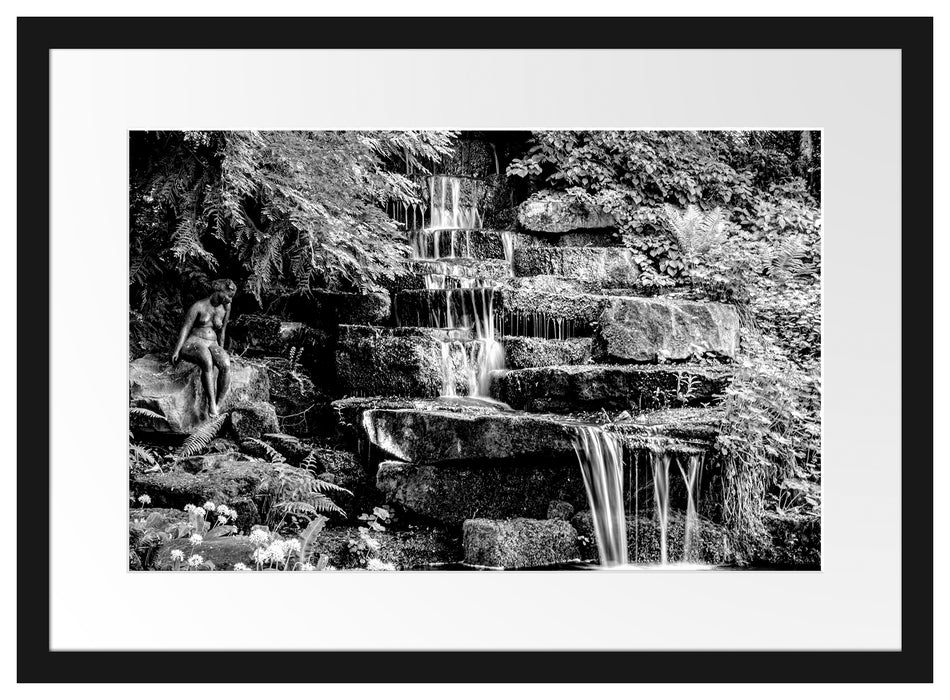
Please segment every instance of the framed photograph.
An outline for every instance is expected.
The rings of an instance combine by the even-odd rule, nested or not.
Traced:
[[[927,18],[366,18],[20,18],[18,33],[18,139],[18,181],[50,184],[18,190],[20,274],[19,348],[21,374],[37,378],[18,392],[19,414],[50,418],[20,423],[18,464],[19,602],[39,615],[18,622],[21,681],[145,681],[135,670],[177,658],[175,681],[265,681],[265,659],[286,660],[286,681],[928,681],[932,679],[932,452],[928,439],[902,437],[903,421],[931,425],[930,328],[914,327],[913,355],[904,348],[904,299],[928,308],[932,294],[927,244],[903,258],[903,233],[932,230],[932,21]],[[27,505],[49,493],[49,520]],[[36,539],[49,542],[49,561],[34,560]],[[904,358],[913,356],[913,382],[902,382]]]

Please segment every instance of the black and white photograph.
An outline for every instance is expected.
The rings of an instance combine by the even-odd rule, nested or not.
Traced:
[[[132,572],[217,572],[450,571],[485,577],[496,571],[671,571],[820,570],[822,561],[822,130],[494,130],[132,131],[128,132],[129,320],[128,558]]]

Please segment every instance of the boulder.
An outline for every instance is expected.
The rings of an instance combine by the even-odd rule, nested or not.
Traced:
[[[258,461],[235,460],[216,463],[213,467],[194,473],[187,472],[180,464],[175,464],[165,472],[134,473],[131,477],[130,489],[133,494],[148,495],[154,508],[160,507],[181,509],[190,504],[201,505],[209,500],[236,508],[241,512],[236,503],[237,499],[248,499],[254,496],[261,481],[273,468],[270,464]]]
[[[658,521],[652,514],[628,515],[626,519],[628,558],[629,563],[658,564],[661,560],[661,529]],[[733,563],[736,557],[725,529],[700,516],[696,522],[696,534],[692,537],[690,562],[718,565]],[[680,511],[671,511],[668,524],[667,540],[668,562],[672,563],[684,561],[685,517]],[[582,558],[599,561],[596,538],[593,529],[590,510],[585,510],[570,519],[580,538]]]
[[[576,365],[587,364],[591,361],[592,341],[591,337],[585,337],[560,340],[514,336],[504,336],[501,341],[505,351],[505,366],[510,369],[519,369],[557,365]]]
[[[576,508],[569,502],[558,500],[553,500],[548,504],[547,519],[560,520],[569,521],[574,513]]]
[[[519,207],[518,220],[523,228],[533,232],[562,233],[583,229],[599,229],[616,227],[615,218],[598,207],[588,205],[579,198],[564,192],[556,192],[547,190],[534,194]]]
[[[724,418],[724,413],[720,406],[698,408],[692,407],[665,409],[638,414],[623,420],[617,420],[603,425],[601,429],[618,435],[629,449],[654,451],[660,448],[679,454],[694,454],[699,452],[714,453]]]
[[[734,306],[709,302],[694,302],[657,298],[614,297],[604,306],[594,338],[594,359],[600,362],[636,362],[681,361],[704,356],[732,359],[736,356],[739,340],[739,318]]]
[[[516,274],[522,277],[537,275],[550,275],[595,282],[602,287],[635,287],[639,279],[640,271],[633,257],[634,251],[620,247],[535,247],[514,250],[514,269]]]
[[[264,401],[243,401],[231,407],[230,414],[231,431],[239,441],[249,438],[260,438],[267,433],[279,433],[280,428],[274,406]]]
[[[676,406],[699,406],[718,402],[718,396],[725,390],[730,374],[722,368],[706,366],[565,365],[561,366],[545,366],[493,373],[491,391],[493,397],[517,409],[535,412],[612,411],[644,411]]]
[[[527,414],[494,410],[474,412],[455,412],[437,409],[371,409],[364,413],[363,424],[371,444],[398,460],[418,464],[495,460],[513,461],[544,458],[574,460],[574,451],[571,431],[554,419]]]
[[[428,565],[460,562],[462,556],[461,539],[456,531],[437,528],[411,526],[403,530],[387,530],[383,532],[374,532],[370,535],[379,545],[378,549],[370,553],[356,554],[351,550],[351,543],[361,543],[360,534],[357,527],[333,527],[325,529],[313,547],[316,555],[325,554],[329,559],[329,565],[339,569],[366,569],[366,558],[373,558],[398,570],[425,569]]]
[[[336,360],[338,389],[341,393],[362,396],[402,396],[437,397],[442,393],[445,368],[449,368],[457,379],[456,390],[462,392],[466,387],[462,370],[471,351],[467,346],[469,336],[465,333],[453,335],[461,340],[444,345],[440,340],[449,337],[445,332],[431,328],[415,328],[411,327],[387,328],[353,325],[342,325],[340,331]]]
[[[250,569],[256,568],[251,556],[258,546],[247,536],[230,536],[202,540],[204,541],[193,546],[187,538],[172,540],[161,547],[155,554],[152,560],[152,568],[165,571],[174,569],[175,564],[170,553],[175,550],[181,550],[186,561],[179,564],[181,570],[187,568],[187,559],[194,554],[203,557],[203,563],[199,570],[205,570],[213,567],[213,570],[233,570],[235,564],[242,563]]]
[[[131,362],[129,376],[131,406],[147,409],[163,417],[153,418],[132,413],[130,418],[133,429],[143,432],[166,433],[184,435],[189,433],[206,419],[207,403],[201,383],[201,372],[195,365],[182,360],[175,367],[166,359],[156,355],[147,355]],[[267,401],[269,397],[269,383],[267,374],[261,365],[237,358],[231,358],[231,388],[225,404],[219,408],[226,410],[235,404],[246,401]]]
[[[376,486],[386,503],[395,504],[407,512],[453,526],[460,525],[464,520],[476,517],[501,518],[525,517],[544,518],[548,513],[551,499],[559,499],[574,511],[571,503],[580,506],[587,502],[581,473],[576,463],[532,463],[520,461],[514,463],[466,465],[462,464],[420,465],[385,460],[379,466],[376,477]]]
[[[474,519],[463,522],[463,560],[466,564],[493,568],[516,569],[543,567],[577,560],[580,556],[577,540],[577,533],[570,523],[560,520],[539,520],[518,518],[513,520]]]

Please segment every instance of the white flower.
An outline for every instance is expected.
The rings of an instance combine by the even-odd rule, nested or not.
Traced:
[[[262,564],[268,562],[268,556],[267,549],[262,547],[258,547],[252,554],[252,560],[257,564]]]
[[[367,561],[367,570],[378,571],[394,571],[395,569],[394,565],[390,563],[384,562],[377,558],[372,558]]]
[[[258,546],[267,544],[270,539],[268,534],[264,530],[258,529],[254,529],[250,534],[250,539],[251,543]]]
[[[179,562],[184,560],[184,554],[182,550],[178,549],[173,549],[170,554],[172,561],[177,561]]]
[[[309,562],[302,562],[300,565],[300,570],[303,571],[311,571],[315,570],[315,568],[313,564]]]
[[[283,545],[285,553],[299,553],[301,546],[299,539],[292,539],[284,541]]]
[[[204,560],[201,555],[194,555],[188,558],[187,563],[189,567],[194,567],[196,568],[203,564]]]
[[[230,508],[226,505],[225,504],[221,504],[217,506],[216,511],[220,514],[226,515],[230,512]]]
[[[204,508],[200,507],[195,507],[192,512],[200,518],[204,518],[206,511]]]
[[[236,509],[231,508],[229,511],[229,516],[232,520],[236,520],[238,516],[238,511],[237,513]]]
[[[198,534],[193,534],[189,539],[190,544],[193,546],[200,544],[203,540],[202,536]]]
[[[211,501],[207,501],[204,505],[203,507],[208,511],[214,511],[216,506],[215,506],[214,502]]]
[[[248,567],[244,564],[239,562],[234,564],[233,569],[235,571],[247,571]]]
[[[137,500],[143,505],[150,504],[151,502],[150,496],[146,495],[140,495]]]
[[[227,518],[223,515],[219,515],[217,518],[217,522],[223,524],[227,522]]]
[[[280,540],[276,540],[267,547],[266,551],[267,561],[278,562],[284,558],[284,543]]]
[[[185,512],[190,512],[194,511],[196,507],[193,504],[189,504],[184,507]]]

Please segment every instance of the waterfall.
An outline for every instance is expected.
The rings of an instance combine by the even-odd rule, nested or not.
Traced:
[[[425,289],[444,291],[444,312],[437,307],[429,308],[430,326],[446,329],[446,336],[440,339],[441,370],[443,378],[441,396],[457,397],[459,383],[465,387],[469,396],[489,397],[491,371],[504,368],[504,353],[502,345],[496,338],[496,325],[494,311],[494,288],[475,276],[471,267],[455,263],[450,258],[471,258],[471,231],[480,228],[482,220],[473,196],[471,204],[464,203],[461,178],[446,176],[429,177],[429,227],[409,232],[409,240],[414,259],[429,261],[432,271],[424,275]],[[469,331],[475,336],[470,341],[461,336]],[[474,189],[478,182],[471,181]]]
[[[671,457],[667,451],[660,452],[651,452],[652,458],[651,464],[653,472],[655,507],[655,512],[659,522],[660,532],[660,543],[661,565],[668,565],[668,536],[669,514],[669,469]]]
[[[684,539],[683,560],[687,562],[697,561],[700,557],[695,550],[697,544],[694,540],[698,534],[698,520],[699,486],[701,480],[702,460],[702,455],[692,454],[687,457],[688,469],[684,470],[682,464],[678,463],[679,468],[687,488],[687,509],[684,527]]]
[[[622,497],[623,470],[622,455],[622,446],[619,439],[593,426],[579,426],[575,435],[574,445],[591,509],[592,521],[601,564],[606,567],[622,566],[627,564],[626,522]]]

